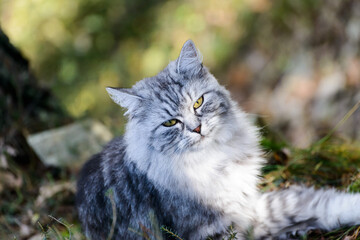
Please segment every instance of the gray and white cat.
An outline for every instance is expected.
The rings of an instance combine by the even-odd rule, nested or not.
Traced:
[[[213,240],[226,237],[228,226],[234,226],[238,239],[245,239],[250,228],[254,239],[287,238],[289,232],[304,231],[313,228],[330,229],[345,225],[360,224],[360,195],[341,193],[334,190],[322,190],[316,191],[312,188],[294,187],[284,190],[261,194],[257,188],[261,168],[265,162],[258,144],[259,138],[258,129],[253,125],[246,115],[231,98],[229,93],[202,64],[200,55],[193,42],[190,40],[185,43],[177,60],[170,62],[168,66],[156,76],[141,80],[130,89],[118,88],[106,88],[114,102],[127,109],[128,121],[124,137],[113,139],[102,152],[92,157],[84,166],[78,182],[76,198],[79,216],[86,236],[91,239],[106,239],[109,235],[114,215],[117,219],[112,239],[143,239],[140,233],[145,231],[151,240],[154,236],[148,232],[155,226],[148,213],[153,212],[159,224],[174,229],[183,239],[196,240],[205,239],[210,236]],[[113,198],[116,208],[116,214],[113,213],[111,201],[105,194],[110,188],[113,193]]]

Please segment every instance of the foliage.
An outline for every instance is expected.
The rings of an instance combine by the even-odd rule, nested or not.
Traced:
[[[293,149],[288,157],[284,152],[278,151],[273,153],[273,158],[281,158],[279,155],[285,156],[290,159],[284,159],[287,161],[284,165],[276,164],[273,165],[273,171],[269,171],[269,166],[265,169],[267,173],[265,176],[266,179],[271,179],[271,182],[277,185],[285,186],[286,184],[297,183],[314,184],[318,186],[322,186],[325,185],[344,188],[350,184],[351,176],[357,175],[360,162],[360,147],[359,143],[351,143],[340,140],[334,141],[319,147],[306,149]]]
[[[244,1],[229,0],[221,2],[215,0],[192,2],[194,1],[152,0],[145,4],[139,0],[115,0],[107,1],[67,0],[63,1],[53,0],[21,0],[19,1],[2,1],[1,6],[1,26],[15,45],[21,49],[30,60],[32,67],[43,83],[50,86],[65,108],[73,117],[80,117],[89,115],[98,117],[112,126],[123,126],[111,119],[122,116],[110,102],[104,89],[107,86],[115,86],[128,87],[140,79],[155,74],[165,66],[170,59],[176,59],[182,44],[189,38],[193,39],[206,57],[204,61],[215,73],[225,68],[231,60],[247,53],[251,46],[258,46],[268,55],[275,56],[274,50],[278,51],[272,68],[284,70],[290,52],[297,48],[297,42],[288,40],[296,34],[295,29],[312,29],[320,10],[325,8],[320,1],[299,0],[293,1],[284,0],[272,2],[268,0]],[[266,73],[270,79],[277,77]],[[273,40],[268,36],[276,36]]]

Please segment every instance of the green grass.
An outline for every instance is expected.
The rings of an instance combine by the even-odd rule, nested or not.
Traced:
[[[269,154],[270,164],[263,167],[264,179],[263,187],[270,188],[283,187],[290,184],[299,183],[307,185],[314,185],[318,187],[325,186],[331,186],[341,189],[345,189],[351,186],[351,191],[360,191],[359,187],[360,143],[356,142],[348,142],[338,139],[329,141],[325,144],[312,146],[307,149],[281,149],[275,150]]]

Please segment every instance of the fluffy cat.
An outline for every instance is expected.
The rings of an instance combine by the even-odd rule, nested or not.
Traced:
[[[334,190],[315,190],[311,188],[297,187],[261,194],[257,188],[261,168],[264,162],[258,143],[258,131],[245,114],[231,98],[229,93],[202,64],[201,57],[191,39],[185,43],[177,60],[170,62],[166,68],[155,76],[141,80],[130,89],[120,88],[106,88],[114,102],[127,109],[128,121],[124,136],[111,141],[102,152],[92,157],[82,169],[78,183],[76,200],[80,220],[87,237],[91,239],[107,239],[110,233],[113,217],[117,215],[112,239],[144,239],[146,234],[149,240],[155,237],[149,233],[154,227],[154,222],[148,214],[153,211],[158,223],[174,230],[184,239],[219,239],[226,237],[228,226],[234,226],[238,239],[245,239],[250,228],[254,239],[287,238],[289,232],[305,231],[311,228],[331,229],[344,225],[360,224],[360,195],[341,193]],[[113,205],[105,194],[110,188],[113,193]],[[111,209],[116,206],[115,215]]]

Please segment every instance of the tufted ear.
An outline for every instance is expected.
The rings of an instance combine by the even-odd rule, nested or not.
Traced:
[[[186,75],[188,77],[192,77],[198,74],[199,74],[202,69],[202,58],[200,53],[197,49],[193,41],[191,40],[187,40],[184,44],[177,60],[176,59],[177,67],[177,71],[178,73]]]
[[[126,108],[129,110],[124,114],[127,114],[135,110],[141,102],[142,98],[136,95],[131,88],[117,88],[107,87],[106,89],[109,95],[114,102],[122,107]]]

